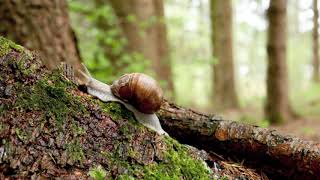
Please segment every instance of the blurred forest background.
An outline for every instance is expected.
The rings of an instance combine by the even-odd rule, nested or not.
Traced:
[[[109,83],[125,73],[134,72],[143,72],[157,78],[165,91],[167,98],[181,105],[193,108],[203,112],[220,114],[228,119],[237,120],[266,127],[281,124],[278,129],[314,139],[319,139],[320,121],[319,48],[318,44],[319,24],[319,3],[315,0],[164,0],[60,0],[58,1],[68,3],[70,22],[75,33],[82,60],[97,79]],[[11,33],[5,33],[1,27],[0,34],[7,35]],[[11,38],[18,43],[20,38]]]

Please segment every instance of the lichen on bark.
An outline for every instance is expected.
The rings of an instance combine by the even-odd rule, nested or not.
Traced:
[[[90,176],[94,178],[129,179],[133,178],[158,179],[209,179],[213,176],[203,160],[190,152],[190,148],[181,144],[169,137],[161,136],[137,123],[130,112],[117,103],[103,103],[81,91],[73,84],[60,74],[59,69],[49,72],[42,66],[38,58],[26,49],[0,37],[0,165],[0,179],[7,177],[16,178],[21,177],[34,178],[43,177],[86,178]]]

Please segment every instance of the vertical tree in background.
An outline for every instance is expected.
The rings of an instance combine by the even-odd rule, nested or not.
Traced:
[[[313,19],[313,30],[312,34],[313,40],[313,78],[314,82],[319,82],[319,36],[318,31],[319,25],[318,21],[319,17],[318,4],[318,0],[313,0],[313,10],[314,14]]]
[[[0,35],[4,36],[32,50],[38,51],[45,65],[49,68],[55,68],[61,61],[65,61],[78,68],[81,68],[79,52],[78,51],[75,37],[70,25],[69,21],[67,4],[65,0],[30,0],[26,1],[0,0]]]
[[[210,0],[211,18],[212,40],[213,56],[219,61],[213,65],[213,80],[214,78],[213,89],[214,103],[216,108],[221,109],[238,108],[238,102],[235,87],[234,68],[233,57],[232,16],[232,9],[231,0]]]
[[[286,62],[287,36],[287,0],[271,0],[267,14],[268,19],[269,23],[267,45],[268,66],[267,69],[267,97],[265,111],[266,116],[268,120],[272,123],[281,123],[291,118],[291,110],[289,105],[288,90],[287,66]]]
[[[152,67],[155,72],[158,79],[167,82],[167,89],[173,92],[173,85],[170,61],[169,57],[168,48],[168,43],[167,39],[166,28],[164,21],[164,15],[163,0],[110,0],[111,4],[115,11],[115,12],[119,19],[120,25],[127,39],[128,43],[128,51],[141,53],[145,58],[151,60]]]
[[[172,72],[169,49],[169,45],[167,37],[167,30],[165,22],[164,5],[164,4],[163,0],[154,0],[155,16],[156,14],[157,20],[158,18],[156,25],[155,23],[157,34],[156,33],[157,38],[158,52],[159,59],[155,66],[155,69],[157,73],[160,78],[166,80],[168,89],[174,93],[174,87],[172,73]]]

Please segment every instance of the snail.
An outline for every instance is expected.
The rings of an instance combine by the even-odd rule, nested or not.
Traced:
[[[151,114],[159,110],[163,100],[163,91],[154,79],[144,74],[140,73],[132,73],[130,74],[126,74],[122,76],[111,85],[111,90],[114,95],[122,100],[131,104],[138,110],[143,113]]]
[[[114,101],[122,104],[128,109],[133,112],[134,116],[140,123],[149,128],[155,131],[159,134],[163,134],[168,135],[162,128],[159,120],[155,113],[155,112],[159,110],[163,99],[163,92],[160,87],[154,79],[144,74],[140,73],[136,73],[126,74],[122,76],[117,80],[110,85],[104,83],[93,78],[87,68],[83,65],[84,72],[78,69],[77,73],[79,77],[76,77],[77,84],[86,85],[88,94],[96,97],[104,102]],[[64,73],[70,74],[70,68],[72,72],[72,69],[67,64],[63,64],[64,68]]]

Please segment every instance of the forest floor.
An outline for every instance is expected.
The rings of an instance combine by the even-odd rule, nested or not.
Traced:
[[[311,140],[320,142],[320,118],[318,117],[301,117],[303,118],[296,119],[291,121],[291,122],[281,126],[271,126],[271,128],[273,128],[285,133],[288,134],[307,140]]]
[[[305,140],[309,140],[316,141],[320,142],[320,116],[312,115],[304,115],[296,119],[290,121],[285,124],[276,126],[270,124],[265,120],[262,119],[263,115],[262,108],[246,108],[239,110],[229,110],[221,113],[224,118],[232,120],[244,122],[245,123],[257,125],[262,127],[269,128],[277,130],[282,133],[298,137]]]

